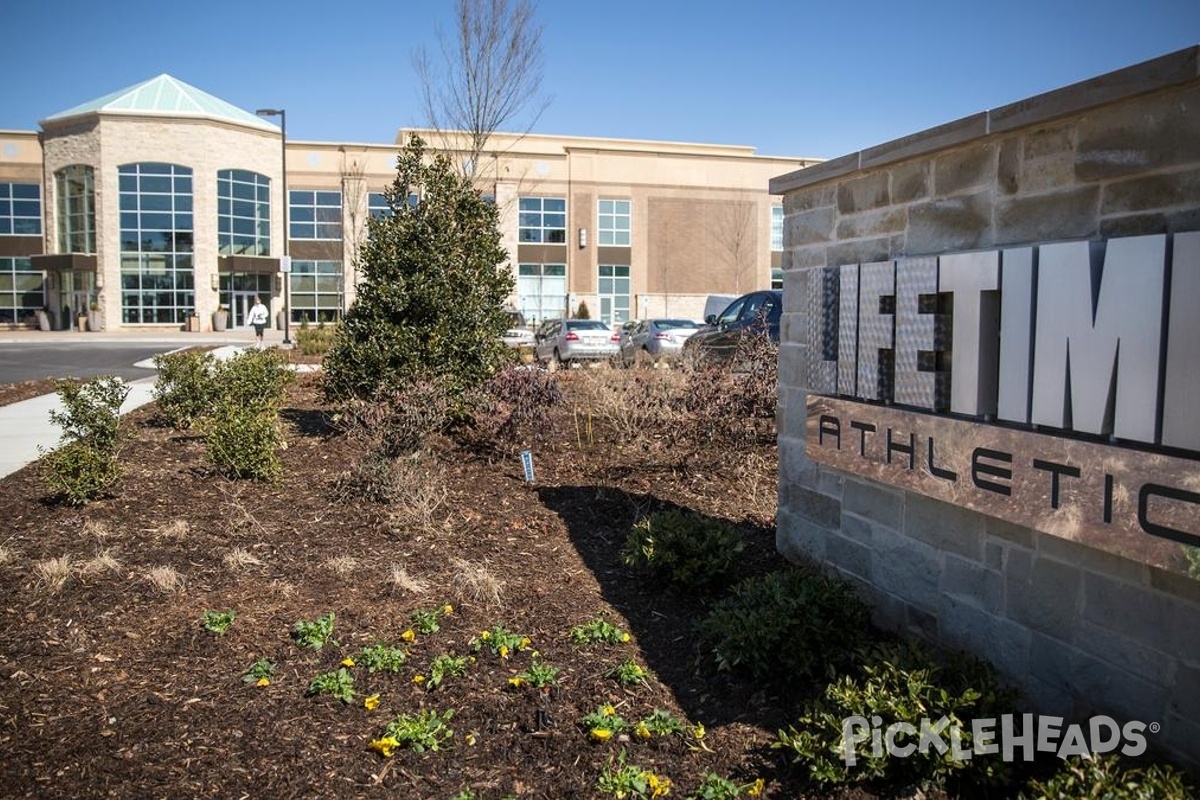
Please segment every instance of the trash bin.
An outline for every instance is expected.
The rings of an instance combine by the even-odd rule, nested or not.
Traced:
[[[187,316],[187,332],[200,332],[200,322],[199,315],[194,313]]]

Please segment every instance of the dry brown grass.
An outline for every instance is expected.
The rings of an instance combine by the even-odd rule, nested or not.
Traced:
[[[115,534],[107,523],[99,520],[87,520],[84,524],[83,531],[84,535],[94,539],[98,542],[102,543]]]
[[[396,485],[403,488],[393,500],[388,520],[389,528],[396,534],[426,533],[437,533],[444,529],[447,520],[443,511],[449,496],[449,491],[441,475],[434,467],[413,459],[398,459],[393,466],[393,473]]]
[[[166,594],[174,593],[182,590],[184,582],[183,577],[174,567],[164,565],[151,568],[145,573],[144,578],[159,591]]]
[[[324,566],[331,571],[340,576],[347,576],[352,574],[358,569],[358,560],[351,556],[344,555],[328,559],[324,562]]]
[[[450,583],[460,596],[473,602],[489,607],[498,607],[501,603],[501,583],[490,571],[485,564],[473,563],[460,558],[455,558],[450,562],[455,571]]]
[[[0,545],[0,564],[5,564],[15,559],[15,551],[4,545]]]
[[[161,538],[179,541],[187,539],[190,534],[190,525],[186,520],[180,519],[176,519],[157,531],[156,535]]]
[[[394,564],[391,567],[391,583],[394,588],[410,594],[424,594],[428,589],[429,583],[425,580],[411,575],[402,565]]]
[[[120,574],[123,568],[121,563],[113,554],[112,549],[106,548],[99,551],[89,560],[80,565],[80,575],[85,576],[90,576],[108,573],[113,574]]]
[[[58,557],[40,561],[34,564],[34,572],[40,586],[52,593],[56,593],[64,587],[70,578],[74,570],[75,564],[73,557],[69,554]]]
[[[244,549],[239,547],[235,547],[225,554],[223,561],[230,570],[237,571],[243,570],[250,567],[263,566],[264,562],[256,556]]]

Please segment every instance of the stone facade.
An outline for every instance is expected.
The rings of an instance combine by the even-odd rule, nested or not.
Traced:
[[[785,195],[785,312],[780,360],[780,464],[778,548],[791,559],[817,561],[859,584],[882,626],[985,657],[1024,690],[1032,710],[1080,719],[1099,712],[1161,725],[1149,742],[1200,764],[1200,581],[816,464],[806,456],[808,285],[815,268],[1046,242],[1200,231],[1200,48],[1194,48],[774,179],[771,191]]]

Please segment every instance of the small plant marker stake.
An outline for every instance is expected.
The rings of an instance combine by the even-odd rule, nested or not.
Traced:
[[[531,451],[527,450],[522,450],[520,455],[524,472],[524,478],[526,483],[531,484],[534,482],[534,476],[533,459]]]

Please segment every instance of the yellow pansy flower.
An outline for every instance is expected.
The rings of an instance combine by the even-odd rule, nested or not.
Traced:
[[[442,607],[443,613],[449,615],[453,613],[453,608],[451,604],[447,604]]]
[[[508,683],[515,688],[519,688],[526,683],[525,679],[519,676],[515,676],[508,678]]]
[[[694,738],[698,740],[704,738],[706,732],[703,724],[698,723],[694,728],[693,731]]]
[[[477,740],[476,736],[474,732],[468,732],[465,737],[465,741],[468,746],[474,746]]]
[[[612,716],[616,714],[616,710],[612,704],[604,704],[600,709],[601,714],[605,716]]]
[[[422,674],[417,674],[412,678],[412,682],[419,684],[423,683],[425,680],[425,676],[421,675]]]
[[[260,687],[265,687],[270,685],[270,678],[262,677],[255,682],[255,686]]]
[[[760,796],[764,790],[765,786],[765,781],[761,778],[757,778],[750,786],[747,790],[747,796]]]
[[[604,728],[592,728],[590,734],[594,740],[603,742],[608,740],[612,737],[613,733],[611,730]]]
[[[414,629],[409,629],[401,634],[401,638],[405,641],[410,643],[415,641],[416,635]]]
[[[649,739],[652,735],[647,726],[643,723],[639,723],[635,729],[635,734],[640,738],[645,739]]]
[[[506,645],[502,645],[499,649],[498,652],[501,658],[507,658],[509,654],[509,649]]]
[[[487,630],[483,630],[480,637],[484,641],[490,640],[491,636],[491,632]]]
[[[367,710],[372,711],[376,709],[379,705],[380,701],[378,694],[373,694],[364,698],[364,706]]]
[[[347,667],[351,667],[355,666],[355,660],[351,657],[346,657],[340,662],[342,666]]]
[[[388,736],[372,741],[369,745],[370,749],[375,750],[385,757],[390,757],[395,748],[399,747],[399,742],[393,737]]]
[[[527,637],[523,637],[520,641],[518,645],[518,650],[523,650],[531,644],[531,640]]]
[[[622,642],[626,642],[630,641],[630,637],[631,638],[629,633],[626,632],[621,634],[621,640]]]
[[[670,793],[671,782],[668,778],[647,772],[645,775],[647,786],[651,791],[651,797],[659,797],[667,795]]]

